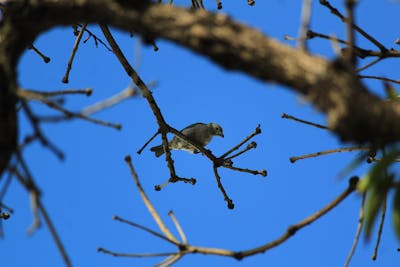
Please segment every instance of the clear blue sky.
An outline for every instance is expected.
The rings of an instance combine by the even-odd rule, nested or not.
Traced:
[[[179,176],[198,178],[195,186],[181,183],[169,185],[159,193],[153,190],[154,185],[164,182],[168,177],[168,170],[164,158],[157,158],[147,149],[140,156],[135,153],[158,128],[149,106],[144,99],[136,98],[94,115],[94,117],[123,124],[123,129],[118,131],[78,120],[62,123],[41,125],[47,136],[65,152],[66,160],[62,162],[39,144],[32,144],[24,153],[33,174],[43,193],[42,199],[75,266],[152,266],[162,258],[139,259],[116,258],[96,252],[97,247],[102,246],[113,251],[133,253],[148,252],[168,252],[176,249],[149,234],[111,220],[114,214],[158,230],[140,198],[124,160],[125,155],[130,154],[147,193],[167,225],[174,228],[166,213],[172,209],[178,218],[191,244],[237,250],[247,249],[269,242],[283,233],[289,225],[296,223],[324,206],[346,188],[348,180],[338,180],[336,175],[358,154],[354,153],[331,155],[290,163],[288,157],[334,148],[341,146],[336,137],[323,131],[280,118],[283,112],[323,124],[325,118],[291,91],[275,84],[265,84],[238,72],[227,72],[208,60],[170,42],[156,40],[160,51],[154,52],[151,47],[141,46],[137,58],[138,41],[125,33],[113,31],[121,47],[146,82],[157,81],[159,85],[153,88],[154,95],[168,123],[178,129],[195,122],[216,122],[223,126],[225,139],[215,137],[208,147],[218,156],[240,141],[261,124],[263,133],[254,139],[258,144],[258,148],[236,159],[235,164],[240,167],[268,170],[268,177],[255,176],[224,169],[220,171],[225,188],[235,204],[235,210],[228,210],[217,187],[210,162],[204,157],[179,151],[172,153]],[[53,29],[42,35],[34,44],[52,59],[47,65],[32,51],[27,51],[22,58],[19,67],[19,81],[23,88],[52,91],[62,89],[91,87],[94,91],[92,97],[78,96],[67,96],[65,105],[75,111],[118,93],[129,85],[130,81],[113,55],[101,46],[96,49],[92,39],[80,46],[67,85],[61,83],[75,38],[70,27]],[[292,239],[267,253],[247,258],[240,262],[229,258],[198,255],[185,256],[176,266],[336,266],[342,265],[352,244],[357,222],[361,197],[353,194],[333,211],[312,225],[298,232]],[[16,209],[11,219],[3,222],[5,237],[0,243],[1,266],[64,266],[47,228],[43,227],[29,238],[25,232],[32,220],[28,195],[14,180],[3,202]],[[255,7],[249,7],[245,0],[237,1],[223,1],[224,12],[289,45],[294,43],[282,40],[285,34],[297,36],[301,1],[278,0],[256,1]],[[389,47],[395,46],[394,40],[399,37],[396,28],[400,5],[394,1],[360,1],[356,19],[362,27]],[[361,240],[351,266],[399,266],[400,255],[395,249],[400,245],[395,239],[390,215],[386,220],[377,262],[370,261],[376,236],[368,243]],[[312,30],[342,37],[344,27],[340,21],[315,2]],[[364,72],[398,79],[398,60],[389,60]],[[332,45],[323,39],[310,42],[313,51],[326,57],[333,58]],[[20,139],[33,131],[22,115],[20,121]],[[45,107],[32,103],[35,112],[42,115],[55,114]],[[367,82],[368,86],[379,94],[383,90],[379,82]],[[217,10],[214,1],[205,1],[206,6],[213,11]],[[364,165],[351,174],[363,175],[367,169]],[[363,48],[374,48],[362,38],[358,38]],[[89,29],[101,36],[98,26],[90,24]],[[151,145],[161,143],[158,137]]]

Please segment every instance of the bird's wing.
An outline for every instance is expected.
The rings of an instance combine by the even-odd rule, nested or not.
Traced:
[[[187,131],[191,129],[200,125],[207,125],[204,123],[196,123],[192,124],[188,126],[181,130],[181,132],[185,134],[185,131]]]

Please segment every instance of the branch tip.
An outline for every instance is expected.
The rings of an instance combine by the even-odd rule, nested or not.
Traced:
[[[350,178],[349,181],[349,189],[354,190],[355,190],[359,181],[359,177],[358,176],[354,176]]]
[[[268,176],[267,175],[267,171],[265,170],[261,170],[260,172],[260,176],[261,175],[264,177]]]
[[[261,126],[259,123],[255,131],[255,134],[260,134],[261,132]]]
[[[131,163],[132,162],[131,157],[132,156],[129,155],[125,156],[124,160],[128,163]]]
[[[254,6],[255,4],[255,0],[248,0],[248,5],[250,6]]]

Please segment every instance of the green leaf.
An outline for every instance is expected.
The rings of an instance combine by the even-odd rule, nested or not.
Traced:
[[[359,183],[358,184],[358,188],[357,186],[358,191],[364,192],[373,187],[382,179],[389,166],[394,163],[394,162],[400,155],[400,151],[396,149],[392,150],[384,156],[372,167],[371,167],[369,171]]]
[[[393,213],[392,215],[393,219],[393,223],[397,237],[400,241],[400,188],[397,188],[397,189],[394,196],[393,203]]]
[[[390,179],[384,179],[382,176],[382,179],[378,179],[379,183],[376,184],[368,190],[367,195],[366,205],[365,212],[365,233],[367,240],[370,237],[374,223],[375,223],[378,213],[384,202],[391,184]]]
[[[394,162],[399,155],[400,151],[396,150],[392,150],[387,154],[378,162],[371,168],[369,172],[363,180],[358,187],[358,189],[364,192],[367,191],[367,197],[365,209],[365,228],[364,228],[367,239],[370,237],[372,229],[377,217],[379,211],[383,203],[386,199],[387,193],[390,188],[392,184],[393,176],[388,174],[388,169],[390,165]]]

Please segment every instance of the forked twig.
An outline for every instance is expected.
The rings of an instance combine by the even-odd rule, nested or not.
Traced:
[[[282,244],[291,237],[298,231],[314,222],[336,207],[352,193],[356,189],[359,178],[357,177],[352,177],[349,181],[348,187],[338,196],[332,201],[322,208],[310,216],[295,224],[288,227],[286,231],[279,237],[261,246],[246,250],[238,251],[233,251],[224,249],[203,247],[195,246],[188,244],[185,234],[174,216],[171,212],[169,213],[182,239],[182,243],[175,240],[173,243],[166,235],[169,231],[162,231],[165,236],[161,237],[157,234],[156,236],[173,244],[177,247],[177,252],[173,253],[152,253],[134,254],[112,252],[103,248],[99,248],[99,251],[115,256],[148,257],[168,256],[155,266],[169,266],[188,254],[197,254],[214,255],[230,257],[240,260],[247,257],[262,253]],[[157,224],[164,224],[153,207],[146,203],[150,203],[147,198],[140,183],[137,175],[134,171],[132,172],[133,167],[130,158],[127,162],[129,165],[137,187],[145,204],[155,220],[157,220]],[[140,226],[139,228],[154,235],[153,231],[145,227]],[[139,227],[135,222],[132,226]],[[217,168],[213,169],[217,172]]]
[[[86,115],[79,112],[74,112],[69,110],[65,108],[53,101],[45,97],[40,94],[37,94],[33,91],[22,90],[18,90],[17,95],[22,98],[22,105],[25,110],[28,108],[27,104],[24,104],[24,98],[33,99],[40,102],[57,111],[61,112],[64,116],[49,117],[41,118],[40,120],[35,116],[31,113],[30,109],[26,112],[30,112],[32,117],[37,125],[40,121],[42,122],[46,121],[47,122],[72,119],[73,118],[78,118],[92,123],[97,124],[104,126],[113,128],[119,131],[122,127],[121,124],[117,124],[86,116]],[[40,138],[40,135],[37,136]]]
[[[261,127],[262,126],[258,125],[255,130],[254,132],[253,132],[237,145],[235,146],[231,149],[227,151],[227,152],[220,156],[220,158],[224,158],[231,153],[239,148],[248,141],[256,135],[260,134],[261,132]]]
[[[167,182],[155,186],[155,190],[160,190],[168,184],[180,181],[193,184],[197,181],[193,178],[183,178],[178,176],[176,172],[173,159],[172,159],[170,150],[168,145],[167,134],[171,133],[189,143],[212,161],[214,166],[221,167],[230,166],[232,165],[231,160],[225,161],[224,157],[231,153],[253,137],[261,132],[260,126],[257,127],[254,133],[253,133],[236,146],[220,157],[215,156],[208,150],[192,141],[179,131],[173,128],[167,124],[156,101],[147,86],[138,74],[133,68],[124,55],[111,33],[107,25],[103,24],[99,25],[107,41],[127,74],[139,89],[142,95],[147,101],[157,121],[159,127],[157,133],[154,135],[161,134],[163,148],[165,152],[165,158],[167,162],[167,165],[170,171],[170,177]],[[144,148],[155,136],[150,138],[150,140],[137,152],[141,152]],[[200,7],[200,2],[192,2],[196,7]],[[228,203],[228,206],[233,206]],[[262,173],[266,173],[264,170]],[[259,174],[255,171],[254,173]]]
[[[12,171],[17,179],[34,198],[32,205],[36,205],[37,211],[34,211],[34,218],[33,229],[31,226],[29,231],[36,230],[38,222],[40,226],[39,211],[42,216],[58,249],[63,259],[64,263],[67,267],[71,267],[72,264],[68,255],[55,228],[53,223],[44,206],[40,198],[40,192],[34,181],[32,176],[19,150],[16,153],[18,161],[23,170],[25,174],[25,178],[16,168]]]
[[[21,99],[21,104],[25,112],[31,123],[35,133],[35,135],[40,141],[42,145],[46,147],[50,150],[60,159],[64,159],[64,155],[62,151],[59,149],[45,137],[39,125],[39,121],[38,119],[33,113],[28,105],[25,101],[25,100]]]
[[[167,238],[175,243],[178,243],[177,239],[174,236],[168,229],[163,222],[154,207],[145,193],[132,164],[131,157],[126,155],[125,160],[126,164],[127,163],[129,168],[131,172],[131,174],[139,191],[141,197],[147,208],[160,229],[164,234]]]
[[[387,51],[388,49],[382,44],[373,37],[366,32],[355,24],[353,23],[351,24],[350,24],[353,28],[368,40],[376,46],[383,52]],[[320,4],[328,8],[332,14],[336,15],[339,18],[345,23],[349,23],[349,19],[340,13],[338,9],[334,8],[327,0],[319,0]]]

